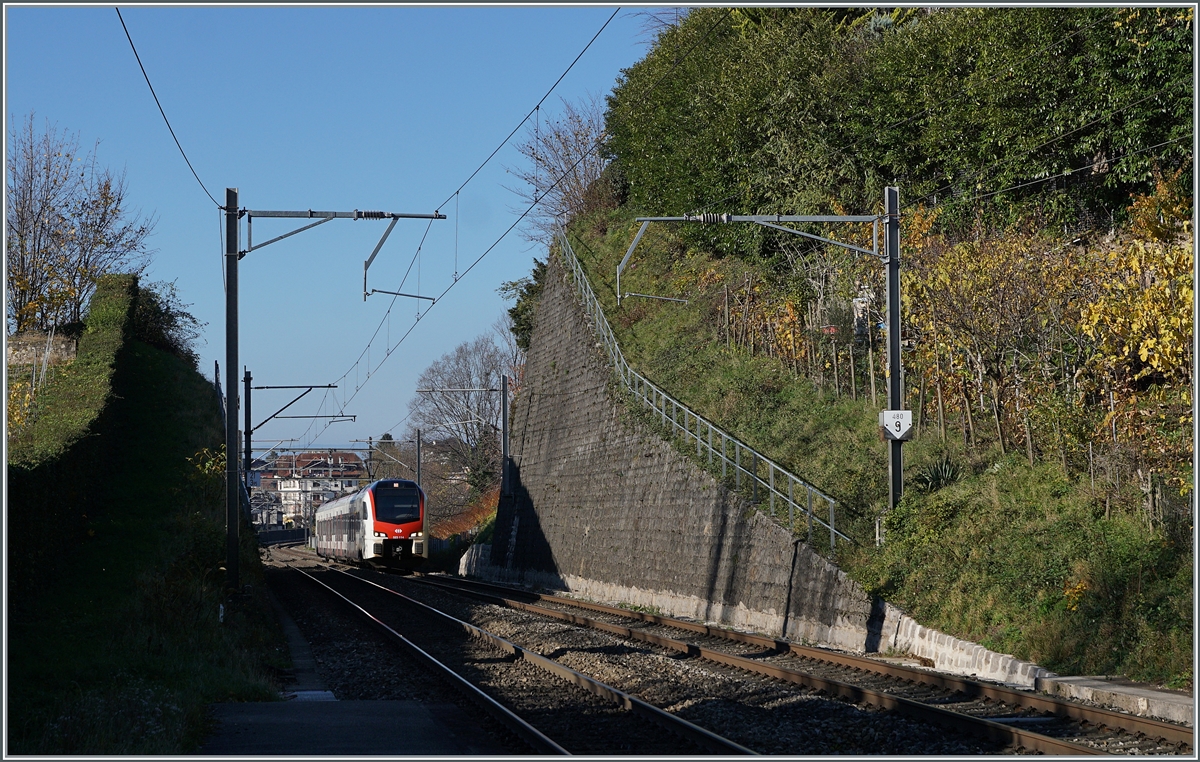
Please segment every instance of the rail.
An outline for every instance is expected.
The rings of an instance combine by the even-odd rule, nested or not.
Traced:
[[[812,544],[814,523],[829,530],[830,550],[835,549],[837,538],[854,543],[852,539],[836,529],[834,499],[757,451],[741,442],[669,395],[631,367],[625,359],[603,311],[571,246],[564,230],[560,226],[558,233],[562,255],[569,268],[585,309],[624,388],[661,418],[662,425],[674,435],[681,435],[686,443],[695,441],[697,457],[706,461],[715,474],[715,463],[719,460],[722,480],[727,482],[732,471],[735,490],[742,491],[744,480],[751,491],[751,502],[761,508],[760,488],[765,492],[769,516],[783,522],[782,511],[787,510],[786,526],[795,536],[798,516],[806,521],[808,544]],[[814,503],[825,503],[827,522],[814,514]]]

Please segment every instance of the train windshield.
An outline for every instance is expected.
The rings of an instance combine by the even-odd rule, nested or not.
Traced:
[[[387,484],[379,484],[374,490],[375,519],[387,523],[406,523],[420,520],[419,491],[413,487],[394,487]]]

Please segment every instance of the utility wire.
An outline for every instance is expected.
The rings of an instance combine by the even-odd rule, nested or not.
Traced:
[[[513,129],[496,148],[457,189],[446,198],[437,208],[444,206],[472,180],[508,142],[516,133],[537,111],[557,86],[586,52],[622,8],[618,7],[550,88],[542,98],[535,106]]]
[[[130,34],[121,15],[119,8],[115,7],[118,16],[146,82],[170,133],[175,142],[189,169],[206,194],[215,205],[220,207],[220,205],[204,185],[188,159],[166,116],[164,111],[151,83],[134,45]]]
[[[458,201],[461,192],[466,186],[491,160],[508,142],[529,119],[533,115],[539,113],[540,107],[551,94],[558,85],[572,69],[604,30],[620,11],[620,6],[610,16],[558,78],[545,94],[530,111],[513,129],[489,155],[467,178],[463,183],[440,204],[436,207],[439,209],[446,205],[451,199],[456,201],[455,244],[455,271],[453,280],[456,282],[466,273],[459,274],[457,268],[458,246]],[[357,367],[369,350],[371,344],[379,331],[378,327],[366,347],[355,362],[352,368]],[[397,297],[393,297],[393,299],[385,313],[384,320],[387,320],[394,305]],[[356,391],[370,379],[370,370],[368,367],[368,374],[367,379],[360,384],[356,381]],[[419,245],[413,259],[414,263],[421,249]],[[350,374],[349,369],[339,380],[344,379]],[[412,262],[410,262],[409,273],[412,268]],[[309,431],[314,424],[310,423]],[[344,399],[343,405],[349,401]],[[408,273],[406,271],[405,280],[407,279]],[[383,326],[383,320],[379,325]],[[330,394],[326,391],[326,397]],[[426,235],[429,233],[427,227]],[[315,436],[320,436],[320,432]],[[425,241],[423,236],[422,243]],[[307,429],[305,435],[309,432]],[[420,316],[417,317],[419,322]],[[403,280],[401,287],[403,287]]]
[[[1185,81],[1177,81],[1163,87],[1159,90],[1126,105],[1115,111],[1088,122],[1075,129],[1051,138],[1021,153],[1009,155],[981,168],[971,175],[943,186],[909,203],[918,203],[935,196],[958,185],[962,185],[980,177],[990,170],[1010,163],[1021,157],[1029,157],[1042,148],[1054,143],[1099,123],[1111,120],[1123,112],[1148,100],[1155,98],[1174,87],[1192,84]]]
[[[979,194],[962,199],[966,202],[978,200],[1000,194],[1008,191],[1026,187],[1058,179],[1069,177],[1074,174],[1107,163],[1114,163],[1124,158],[1146,152],[1185,140],[1190,140],[1193,136],[1192,132],[1183,136],[1129,152],[1113,159],[1105,159],[1057,174],[1007,187],[1002,189]]]
[[[454,287],[478,264],[516,228],[526,216],[528,216],[547,194],[556,187],[572,173],[585,158],[600,147],[602,143],[602,138],[598,138],[587,151],[583,152],[573,165],[565,171],[540,195],[535,195],[534,200],[508,228],[460,274],[459,278],[455,280],[440,293],[424,314],[427,315],[443,298]],[[732,10],[728,10],[720,16],[688,50],[674,62],[670,68],[643,93],[638,100],[638,106],[643,105],[659,84],[681,64],[699,45],[705,41],[718,26],[730,16]],[[415,329],[424,315],[417,317],[411,326],[398,340],[395,345],[388,348],[384,356],[374,368],[367,368],[367,377],[351,396],[343,402],[347,403],[352,401],[370,378],[371,374],[378,370],[390,357],[395,350],[400,346]],[[327,421],[322,429],[315,434],[312,441],[319,437],[332,423]],[[360,358],[355,362],[353,367],[357,367],[362,357],[360,353]],[[440,207],[453,198],[453,193]],[[345,378],[350,374],[349,369],[341,378]],[[465,181],[459,190],[466,185]],[[535,112],[531,109],[530,114]]]

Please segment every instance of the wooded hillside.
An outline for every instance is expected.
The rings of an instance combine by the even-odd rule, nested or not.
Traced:
[[[625,72],[609,99],[602,145],[609,161],[589,210],[574,213],[571,237],[629,362],[687,404],[834,495],[859,545],[837,559],[858,580],[932,626],[1064,672],[1127,674],[1183,687],[1191,684],[1193,222],[1192,217],[1193,11],[1189,8],[963,8],[942,9],[693,9],[676,23],[664,16],[649,55]],[[889,512],[883,444],[873,444],[883,393],[883,269],[877,260],[752,224],[662,224],[646,236],[622,278],[622,290],[690,299],[687,305],[633,298],[617,307],[612,274],[637,230],[633,217],[693,214],[878,214],[888,185],[901,189],[905,407],[914,410],[916,439],[906,447],[905,501]],[[871,225],[807,226],[808,233],[871,248]],[[886,540],[875,548],[876,520]]]

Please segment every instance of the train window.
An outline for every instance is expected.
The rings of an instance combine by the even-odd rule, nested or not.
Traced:
[[[387,484],[381,484],[374,489],[376,520],[388,523],[406,523],[420,520],[419,491],[414,487],[394,487]]]

